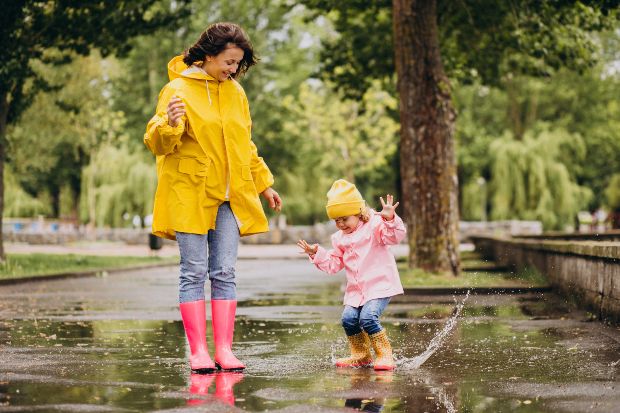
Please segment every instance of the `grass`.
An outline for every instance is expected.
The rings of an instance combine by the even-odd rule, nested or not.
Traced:
[[[404,288],[461,287],[534,287],[547,286],[548,282],[544,276],[533,269],[516,273],[511,272],[471,271],[467,271],[467,267],[494,267],[497,265],[492,261],[488,261],[483,259],[480,254],[474,251],[465,251],[460,254],[462,269],[461,276],[455,277],[451,274],[440,274],[432,273],[419,269],[411,269],[407,268],[406,258],[397,260],[401,281]]]
[[[52,275],[75,272],[98,271],[136,267],[142,265],[171,264],[178,262],[178,258],[172,257],[135,257],[113,256],[96,256],[67,254],[63,255],[53,254],[9,254],[4,263],[0,263],[0,280],[13,279],[18,279],[27,277],[38,276],[42,277]]]
[[[439,287],[533,287],[546,286],[548,283],[544,276],[533,270],[518,273],[492,272],[477,271],[475,272],[463,271],[460,276],[455,277],[450,274],[437,274],[426,272],[420,269],[410,269],[403,263],[398,264],[401,280],[403,287],[408,288]]]
[[[477,259],[473,259],[471,260],[463,260],[462,262],[462,266],[465,267],[496,267],[497,265],[495,262],[491,261],[481,260]]]
[[[490,261],[485,260],[478,252],[474,251],[461,251],[459,255],[462,262],[467,262],[478,263],[480,262],[489,263]],[[401,256],[397,257],[396,261],[400,263],[407,262],[407,256]]]

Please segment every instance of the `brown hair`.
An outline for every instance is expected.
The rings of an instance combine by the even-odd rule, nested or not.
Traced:
[[[221,23],[215,23],[207,27],[195,44],[185,51],[183,60],[186,65],[190,66],[195,62],[204,62],[207,56],[216,56],[224,50],[231,44],[236,46],[243,50],[244,54],[237,71],[232,77],[236,78],[240,75],[245,74],[249,68],[258,62],[258,58],[255,56],[252,45],[247,35],[240,26],[233,23],[219,22]]]

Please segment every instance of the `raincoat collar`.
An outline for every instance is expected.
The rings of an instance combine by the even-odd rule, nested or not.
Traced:
[[[357,232],[365,223],[360,219],[358,222],[357,226],[355,227],[351,233],[347,234],[346,234],[343,232],[342,231],[343,236],[351,236]]]
[[[193,67],[188,67],[183,61],[183,57],[184,56],[180,55],[173,58],[168,64],[168,73],[170,81],[175,79],[181,77],[199,80],[218,81],[210,75],[200,68],[192,66]]]

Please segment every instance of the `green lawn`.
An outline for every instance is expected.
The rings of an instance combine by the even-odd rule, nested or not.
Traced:
[[[480,262],[489,263],[489,261],[483,259],[483,257],[478,252],[474,251],[463,251],[459,254],[462,262],[476,262],[476,263]],[[397,258],[397,262],[407,262],[407,257],[403,256]]]
[[[172,257],[133,257],[111,256],[97,256],[66,254],[67,255],[47,254],[10,254],[4,263],[0,264],[0,280],[5,279],[17,279],[26,277],[51,275],[74,272],[79,272],[136,267],[141,265],[172,264],[178,262],[178,258]]]
[[[470,267],[474,267],[493,268],[497,266],[496,262],[491,261],[479,260],[462,260],[462,267],[465,268]]]
[[[402,283],[405,288],[444,287],[534,287],[545,286],[548,284],[544,276],[534,271],[529,271],[516,274],[500,272],[488,272],[480,271],[472,272],[466,271],[462,272],[460,276],[456,277],[449,274],[435,274],[426,272],[420,269],[408,269],[404,263],[398,263]]]

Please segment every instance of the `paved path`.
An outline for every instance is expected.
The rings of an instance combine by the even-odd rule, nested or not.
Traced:
[[[586,322],[584,313],[575,313],[553,294],[520,296],[470,296],[455,329],[441,348],[418,370],[407,366],[442,331],[456,304],[452,296],[418,296],[413,304],[390,303],[381,321],[392,340],[399,366],[395,373],[377,373],[368,369],[334,369],[333,360],[347,351],[339,321],[342,277],[322,275],[304,260],[241,260],[238,265],[239,309],[235,335],[235,353],[249,365],[244,374],[189,375],[186,362],[187,350],[176,300],[177,269],[165,268],[126,272],[105,276],[0,286],[0,411],[121,412],[153,411],[172,412],[346,412],[345,407],[399,413],[436,412],[613,412],[620,403],[618,371],[620,362],[620,331],[596,322]]]
[[[179,256],[177,244],[165,244],[161,250],[151,251],[147,245],[127,245],[123,243],[105,242],[88,243],[87,242],[64,245],[34,245],[22,243],[5,243],[6,253],[20,253],[24,254],[31,253],[64,254],[100,255],[117,256],[150,256],[154,255],[165,256]],[[274,259],[278,258],[285,259],[305,259],[303,255],[299,254],[299,248],[294,244],[270,245],[261,244],[257,245],[241,243],[239,247],[239,259]],[[391,248],[396,256],[406,256],[408,249],[407,245],[402,244]]]

